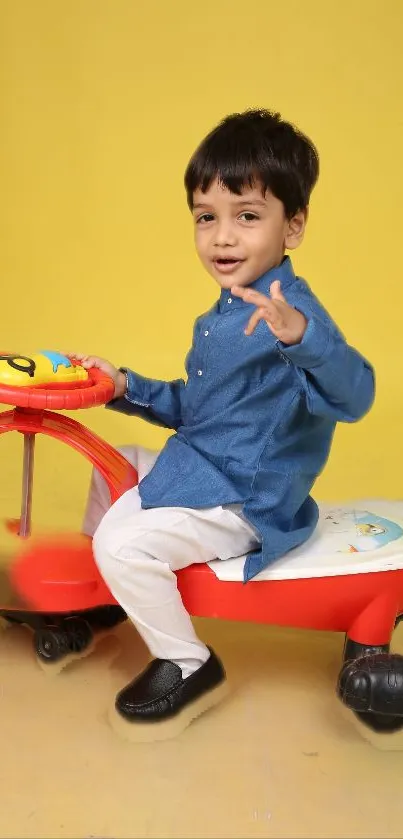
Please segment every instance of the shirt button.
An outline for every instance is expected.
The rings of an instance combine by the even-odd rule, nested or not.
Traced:
[[[206,338],[209,334],[209,330],[205,330],[204,335]]]
[[[229,305],[230,304],[232,303],[232,298],[231,297],[229,298],[228,299],[227,301]]]
[[[198,370],[197,373],[198,376],[202,376],[203,372],[202,374],[202,370]]]

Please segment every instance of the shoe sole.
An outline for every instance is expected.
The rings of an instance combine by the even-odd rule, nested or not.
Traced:
[[[116,711],[115,705],[109,712],[109,721],[112,729],[121,737],[131,742],[138,743],[146,743],[162,741],[172,739],[180,735],[189,725],[195,719],[225,699],[229,692],[228,682],[223,682],[213,689],[205,693],[198,699],[186,705],[183,710],[172,718],[158,722],[129,722]]]

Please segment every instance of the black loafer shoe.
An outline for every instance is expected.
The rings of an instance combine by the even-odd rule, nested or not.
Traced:
[[[139,742],[144,742],[165,739],[178,735],[195,718],[219,702],[226,693],[226,677],[223,665],[210,647],[210,658],[190,676],[184,679],[180,667],[172,661],[156,659],[137,677],[117,695],[112,723],[114,727],[127,738]]]

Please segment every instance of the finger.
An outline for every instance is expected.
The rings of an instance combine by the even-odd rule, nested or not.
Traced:
[[[268,304],[269,299],[266,295],[249,288],[239,290],[242,291],[242,294],[238,294],[245,302],[250,303],[259,307],[262,307]],[[234,287],[237,289],[239,287]]]
[[[266,303],[264,307],[265,311],[265,319],[269,325],[277,329],[281,329],[284,325],[284,316],[282,311],[277,304],[281,301],[273,301],[269,299],[266,299]]]
[[[71,360],[75,360],[80,362],[85,359],[87,358],[87,356],[81,353],[63,352],[63,353],[67,358]]]
[[[265,305],[258,307],[256,311],[251,317],[249,323],[253,322],[253,327],[252,332],[256,327],[257,323],[262,319],[268,324],[271,329],[278,331],[284,327],[284,319],[282,315],[278,310],[275,304],[270,302],[266,297],[265,301]]]
[[[90,369],[94,367],[99,368],[100,368],[102,364],[102,360],[100,358],[92,356],[84,356],[81,362],[82,366],[86,369]]]
[[[231,288],[231,294],[238,297],[243,298],[244,294],[246,290],[245,288],[238,286],[234,286],[232,287]]]
[[[263,308],[258,308],[260,309],[256,309],[250,318],[246,327],[244,331],[245,335],[250,336],[254,331],[260,320],[264,319],[264,312]]]
[[[286,303],[287,302],[281,290],[281,283],[279,280],[275,280],[270,287],[270,294],[272,299]]]
[[[282,314],[278,309],[275,303],[267,300],[266,306],[262,307],[263,317],[266,322],[272,330],[281,330],[284,326],[284,318]]]
[[[90,368],[99,366],[99,360],[95,357],[76,353],[72,354],[70,353],[65,355],[71,360],[77,361],[80,365],[86,369],[90,369]]]

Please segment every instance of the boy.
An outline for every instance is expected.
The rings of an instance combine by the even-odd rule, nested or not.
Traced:
[[[286,250],[293,250],[303,241],[311,192],[318,178],[318,154],[309,139],[277,114],[262,110],[228,116],[204,139],[189,163],[185,177],[188,203],[194,217],[196,249],[203,265],[221,288],[218,303],[196,321],[192,348],[186,360],[187,381],[159,382],[91,356],[76,356],[85,367],[97,366],[114,378],[116,395],[108,407],[175,430],[158,457],[125,451],[140,468],[140,486],[128,492],[104,514],[110,502],[100,475],[94,475],[85,529],[93,537],[94,555],[104,579],[146,643],[154,660],[148,668],[117,695],[116,718],[126,723],[131,739],[163,738],[183,729],[193,718],[219,700],[225,686],[225,671],[217,656],[198,639],[177,590],[174,572],[190,564],[248,554],[243,575],[247,582],[272,561],[308,539],[316,525],[319,511],[309,492],[327,460],[336,423],[357,421],[369,410],[374,398],[373,367],[344,338],[305,282],[295,276]]]

